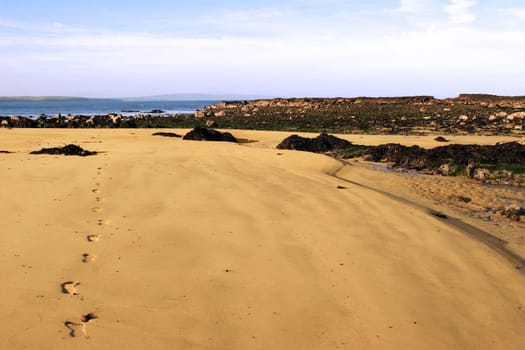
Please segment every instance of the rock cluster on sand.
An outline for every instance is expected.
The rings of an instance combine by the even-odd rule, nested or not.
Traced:
[[[195,124],[195,119],[192,115],[186,114],[169,115],[147,114],[138,114],[130,117],[119,114],[95,115],[70,115],[64,116],[59,114],[55,116],[41,116],[37,118],[32,118],[16,116],[0,116],[0,127],[15,128],[152,128],[175,127],[193,127]]]
[[[65,155],[69,156],[73,155],[78,156],[88,156],[98,154],[95,152],[85,150],[79,146],[72,144],[70,144],[63,147],[47,148],[43,148],[37,151],[33,151],[29,154],[40,154],[61,155]]]
[[[226,132],[220,132],[214,129],[201,127],[198,127],[184,135],[183,139],[186,140],[212,141],[218,141],[231,142],[238,143],[237,139],[230,133]]]

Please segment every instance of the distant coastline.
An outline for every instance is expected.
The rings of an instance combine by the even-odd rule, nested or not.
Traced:
[[[88,100],[88,98],[80,97],[58,96],[0,96],[0,101],[65,101],[84,100]]]
[[[139,101],[211,101],[234,100],[251,100],[263,98],[271,98],[271,97],[259,95],[239,94],[215,94],[193,93],[180,93],[176,94],[167,94],[136,97],[93,97],[71,96],[0,96],[0,101],[82,101],[97,100],[120,101],[132,102]]]

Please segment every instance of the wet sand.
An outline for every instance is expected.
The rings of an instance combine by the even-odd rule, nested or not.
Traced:
[[[0,243],[0,274],[3,278],[0,299],[0,349],[95,349],[114,348],[143,349],[467,349],[520,349],[525,342],[525,279],[504,256],[443,220],[375,190],[335,178],[330,174],[393,194],[475,225],[476,221],[465,212],[424,197],[425,183],[411,186],[408,178],[358,165],[342,168],[339,161],[320,155],[273,149],[288,133],[233,131],[234,136],[259,141],[245,144],[195,142],[150,136],[155,130],[12,130],[0,130],[0,149],[16,153],[0,155],[0,209],[2,216]],[[33,150],[73,143],[100,154],[86,158],[27,154]],[[346,138],[357,143],[384,143],[385,137],[351,135]],[[432,137],[407,138],[396,135],[390,141],[432,145]],[[495,143],[509,138],[449,138],[454,142]],[[503,233],[518,236],[521,228],[517,224]]]

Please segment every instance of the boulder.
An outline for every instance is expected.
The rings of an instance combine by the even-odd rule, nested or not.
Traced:
[[[196,127],[191,131],[184,135],[183,139],[186,140],[212,141],[218,141],[231,142],[238,143],[237,139],[230,133],[226,132],[222,133],[214,129],[202,127]]]
[[[332,135],[329,135],[325,133],[321,133],[320,135],[315,138],[306,138],[296,135],[292,135],[282,141],[277,147],[279,149],[285,149],[296,150],[319,153],[342,149],[350,147],[352,143],[346,140],[338,138]]]

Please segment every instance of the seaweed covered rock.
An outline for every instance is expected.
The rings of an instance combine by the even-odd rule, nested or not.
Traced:
[[[375,162],[391,162],[398,166],[408,166],[418,168],[425,168],[425,159],[426,150],[418,146],[412,146],[410,147],[398,144],[390,143],[377,146],[369,147],[366,159]]]
[[[69,156],[73,155],[78,156],[88,156],[97,154],[97,152],[88,151],[84,149],[77,145],[70,144],[63,147],[47,148],[42,148],[41,150],[32,152],[29,154],[40,154],[61,155],[65,155]]]
[[[152,136],[156,136],[169,137],[181,138],[183,136],[178,134],[170,132],[156,132],[152,134]]]
[[[368,160],[379,162],[391,162],[398,166],[406,166],[418,169],[424,169],[437,170],[445,164],[452,164],[457,165],[461,168],[471,167],[469,169],[473,176],[475,165],[480,164],[487,166],[509,165],[521,167],[525,166],[525,146],[517,142],[511,142],[492,145],[463,145],[455,144],[428,149],[429,150],[416,146],[409,147],[398,144],[386,144],[368,148]]]
[[[231,142],[238,143],[237,139],[230,133],[226,132],[220,132],[214,129],[202,127],[196,127],[191,131],[184,135],[183,139],[186,140],[212,141],[218,141]]]
[[[353,144],[346,140],[325,133],[321,133],[320,135],[315,138],[306,138],[296,135],[292,135],[282,141],[277,147],[279,149],[285,149],[296,150],[319,153],[333,151],[333,150],[344,149],[349,147]]]

